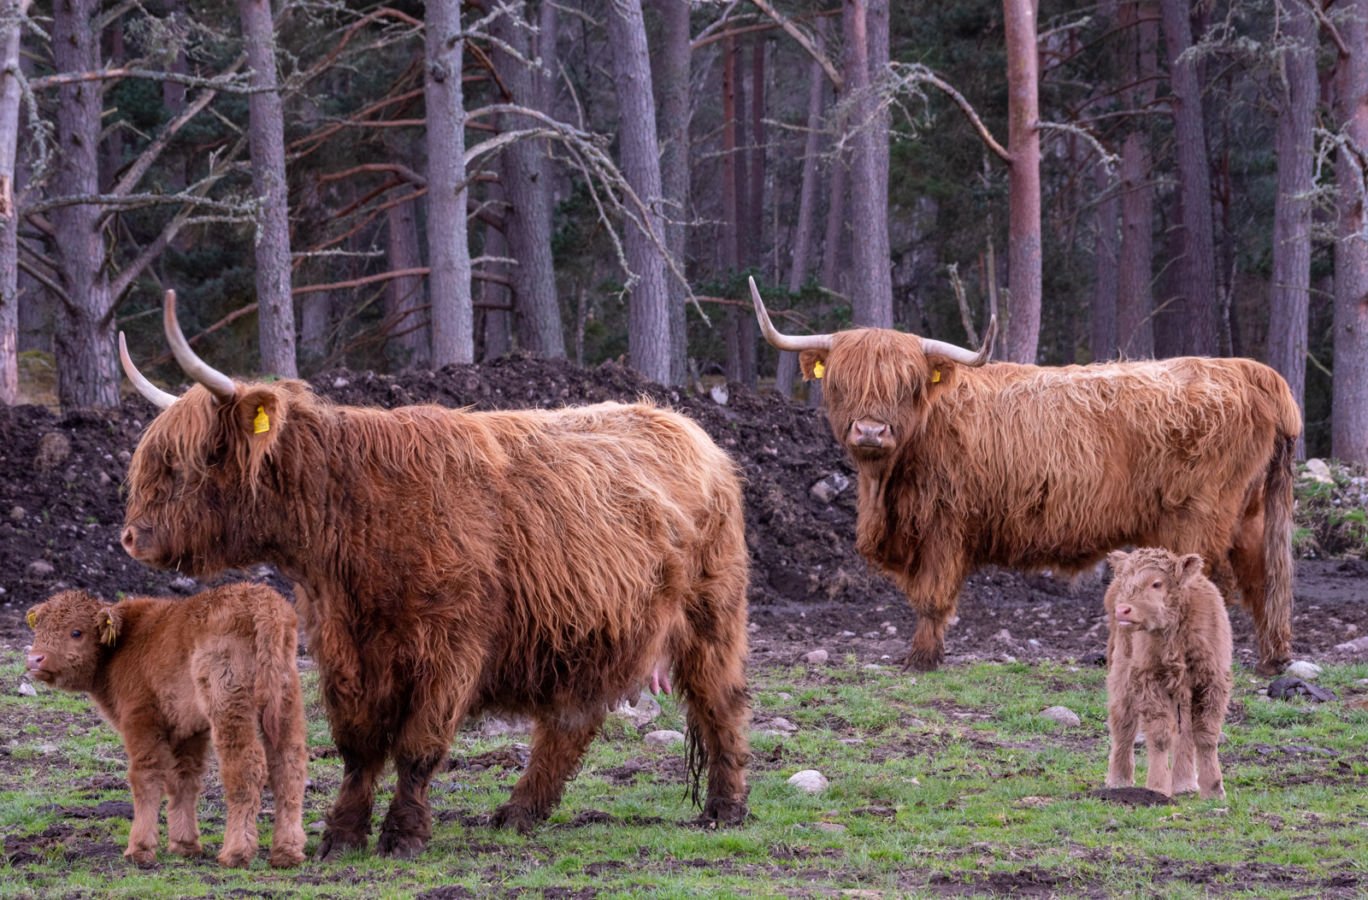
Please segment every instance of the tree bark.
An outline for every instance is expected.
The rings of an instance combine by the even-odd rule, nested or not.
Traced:
[[[429,339],[429,326],[423,277],[415,275],[391,279],[386,286],[386,320],[392,330],[388,342],[390,354],[404,367],[422,368],[427,366],[430,360]],[[391,271],[401,271],[419,268],[421,264],[420,235],[417,218],[417,200],[391,206],[386,212],[386,236],[387,264]]]
[[[1094,298],[1091,311],[1090,346],[1092,361],[1110,360],[1117,354],[1117,303],[1119,271],[1120,242],[1119,220],[1120,204],[1112,176],[1101,163],[1093,166],[1095,182],[1100,198],[1096,207],[1097,234],[1094,252],[1095,279]]]
[[[1178,298],[1184,353],[1213,356],[1221,352],[1219,310],[1215,272],[1214,238],[1209,165],[1199,80],[1195,61],[1184,57],[1192,42],[1188,0],[1161,0],[1160,7],[1169,67],[1181,208],[1182,251],[1174,284],[1179,292]]]
[[[1117,348],[1122,358],[1147,358],[1154,356],[1152,267],[1153,249],[1153,190],[1148,132],[1140,125],[1132,125],[1123,141],[1120,177],[1121,237],[1117,278]],[[1157,69],[1157,31],[1153,21],[1153,10],[1148,0],[1124,0],[1119,7],[1119,23],[1125,32],[1121,70],[1122,82],[1137,86],[1128,92],[1130,108],[1143,110],[1153,99],[1152,79]]]
[[[1004,0],[1004,21],[1008,65],[1009,121],[1008,149],[1011,157],[1009,180],[1009,285],[1007,342],[1006,355],[1009,360],[1021,363],[1036,363],[1040,328],[1042,247],[1041,242],[1040,152],[1038,97],[1037,0]]]
[[[1314,114],[1319,94],[1316,60],[1318,25],[1303,1],[1278,4],[1283,15],[1282,32],[1286,43],[1278,86],[1278,120],[1276,133],[1277,183],[1273,229],[1268,343],[1266,354],[1268,362],[1283,375],[1299,405],[1304,407],[1312,245],[1312,192],[1314,188]],[[1305,456],[1304,434],[1297,441],[1297,458]]]
[[[432,328],[431,339],[433,366],[473,362],[474,354],[471,274],[466,215],[467,193],[464,159],[464,113],[461,81],[463,44],[459,3],[435,2],[427,5],[425,28],[426,65],[424,87],[428,165],[428,205],[429,289]]]
[[[254,248],[261,366],[262,373],[291,378],[297,377],[295,322],[290,282],[291,266],[289,229],[288,188],[285,161],[283,106],[277,83],[274,26],[269,0],[237,0],[253,92],[249,96],[249,144],[252,163],[253,191],[261,203]]]
[[[552,215],[552,182],[546,144],[544,140],[520,140],[505,148],[501,155],[502,189],[507,202],[504,233],[510,256],[518,261],[511,271],[519,343],[523,349],[538,357],[565,358],[565,345],[551,249]],[[494,63],[515,104],[545,112],[539,105],[544,93],[532,68],[495,45],[493,52]],[[492,22],[493,34],[524,58],[533,58],[528,24],[512,9]],[[501,128],[508,130],[531,124],[525,117],[501,115]]]
[[[668,293],[666,289],[664,256],[659,242],[663,243],[663,220],[660,214],[661,186],[659,151],[649,55],[640,0],[615,0],[607,15],[618,105],[621,164],[625,177],[647,209],[644,222],[626,227],[625,246],[628,262],[637,282],[631,287],[629,311],[629,350],[632,366],[647,378],[668,385],[672,376]]]
[[[481,352],[479,358],[483,361],[496,359],[509,353],[512,348],[512,316],[509,310],[498,308],[510,304],[508,288],[492,280],[482,280],[476,289],[482,308],[478,310],[481,328]],[[486,223],[482,252],[483,257],[493,258],[509,256],[509,244],[503,231]],[[485,262],[481,267],[495,274],[509,274],[507,264]],[[490,185],[489,199],[496,201],[504,195],[499,185]]]
[[[1339,9],[1338,27],[1348,53],[1339,57],[1335,88],[1343,138],[1353,143],[1353,152],[1343,145],[1338,149],[1335,168],[1338,194],[1338,217],[1335,250],[1334,364],[1332,398],[1332,455],[1347,462],[1368,463],[1368,223],[1364,153],[1368,140],[1368,0],[1347,0]]]
[[[27,14],[29,0],[5,0],[0,5],[0,21],[13,23],[0,31],[0,111],[0,403],[10,406],[18,402],[18,304],[19,296],[17,235],[19,223],[16,161],[20,124],[20,84],[16,75],[20,69],[21,21]]]
[[[851,278],[852,322],[855,326],[889,328],[893,326],[890,246],[888,228],[887,164],[888,121],[877,112],[878,101],[871,86],[870,69],[872,59],[887,59],[887,28],[870,27],[870,18],[887,18],[886,0],[846,0],[844,7],[848,43],[845,80],[849,90],[853,112],[852,155],[850,177],[850,219],[859,224],[860,239],[852,241]],[[872,49],[871,44],[881,38],[886,44]]]
[[[690,99],[691,57],[689,11],[689,0],[657,0],[662,15],[661,48],[657,55],[659,78],[655,80],[660,114],[660,159],[665,217],[666,245],[683,272],[687,253],[690,194],[690,136],[691,106]],[[667,273],[669,303],[671,350],[671,383],[683,383],[687,374],[687,328],[686,311],[687,291],[677,278]]]

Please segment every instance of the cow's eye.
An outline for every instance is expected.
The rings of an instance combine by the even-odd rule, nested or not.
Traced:
[[[74,639],[78,639],[82,636],[82,632],[78,629],[71,631],[71,637]]]

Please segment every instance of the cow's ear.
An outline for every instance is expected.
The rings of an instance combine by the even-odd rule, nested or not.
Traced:
[[[959,364],[945,357],[933,354],[927,356],[928,369],[927,382],[929,395],[935,396],[941,391],[952,386],[958,377]]]
[[[1204,570],[1204,559],[1198,554],[1188,554],[1178,559],[1176,565],[1176,579],[1179,585],[1186,585],[1195,578],[1202,575]]]
[[[800,350],[799,361],[804,380],[820,380],[825,376],[827,351],[818,349]]]
[[[274,445],[284,424],[284,405],[278,392],[268,387],[257,387],[246,390],[236,402],[235,423],[240,433],[248,438],[255,452],[266,452]]]
[[[122,624],[122,613],[117,607],[104,607],[96,614],[96,632],[100,643],[109,646],[116,645]]]

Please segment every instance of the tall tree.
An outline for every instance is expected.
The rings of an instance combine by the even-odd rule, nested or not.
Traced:
[[[295,322],[290,281],[291,268],[288,197],[285,157],[283,103],[278,87],[273,16],[269,0],[237,0],[250,76],[249,115],[249,136],[254,192],[261,204],[254,247],[261,367],[264,373],[297,378]]]
[[[17,208],[16,161],[20,124],[20,51],[22,23],[29,7],[29,0],[4,0],[0,5],[0,136],[0,403],[11,405],[18,401],[18,238],[19,217]]]
[[[1153,188],[1148,131],[1141,116],[1130,119],[1122,144],[1120,179],[1121,241],[1118,260],[1116,329],[1118,351],[1125,358],[1144,358],[1154,355],[1152,318]],[[1153,101],[1158,37],[1152,0],[1122,0],[1118,10],[1118,22],[1122,31],[1121,81],[1132,87],[1124,93],[1132,110],[1141,111]]]
[[[690,192],[691,57],[690,0],[657,0],[661,15],[661,48],[655,56],[659,76],[654,82],[658,97],[660,160],[665,218],[666,246],[683,271],[687,251]],[[673,276],[667,277],[671,343],[671,383],[682,383],[686,375],[687,357],[686,286]]]
[[[636,212],[641,221],[626,228],[625,250],[635,281],[631,288],[628,321],[629,354],[633,368],[648,378],[661,383],[671,383],[671,362],[669,296],[666,287],[663,247],[663,219],[660,213],[661,181],[659,151],[650,64],[641,0],[613,0],[607,17],[609,38],[612,48],[615,89],[617,97],[621,167],[629,185],[647,209]]]
[[[473,362],[474,356],[471,268],[467,231],[464,122],[465,118],[461,83],[463,46],[459,3],[436,2],[427,4],[425,24],[426,57],[424,91],[426,114],[426,146],[428,157],[427,230],[429,253],[429,292],[432,328],[431,345],[433,366]]]
[[[1099,195],[1096,208],[1097,233],[1094,252],[1094,285],[1089,345],[1092,359],[1097,362],[1115,357],[1117,347],[1117,303],[1120,244],[1119,218],[1120,206],[1112,175],[1100,162],[1093,167],[1095,182]]]
[[[871,82],[871,61],[888,59],[887,0],[847,0],[844,6],[847,42],[845,83],[848,87],[853,119],[852,151],[850,177],[850,218],[859,224],[859,239],[852,241],[851,280],[852,320],[855,325],[887,328],[893,326],[890,246],[888,232],[887,157],[888,121],[879,109],[879,101]],[[871,19],[884,24],[871,28]]]
[[[1299,405],[1304,405],[1312,245],[1311,234],[1314,175],[1314,115],[1319,89],[1316,60],[1318,26],[1305,0],[1280,0],[1277,5],[1283,41],[1280,65],[1273,76],[1279,109],[1276,133],[1277,189],[1273,221],[1272,266],[1267,361],[1285,377]],[[1298,437],[1297,454],[1304,457],[1304,433]]]
[[[1008,66],[1009,120],[1008,150],[1010,155],[1009,190],[1009,226],[1008,273],[1010,294],[1008,300],[1007,359],[1022,363],[1036,363],[1040,327],[1042,250],[1041,246],[1040,151],[1038,96],[1037,0],[1004,0],[1004,23]]]
[[[1184,352],[1197,355],[1218,355],[1222,350],[1221,327],[1215,270],[1214,228],[1211,204],[1210,172],[1197,63],[1189,52],[1192,44],[1189,0],[1159,0],[1168,61],[1179,190],[1182,247],[1175,279],[1171,282],[1179,293],[1177,297]]]
[[[390,279],[386,284],[386,319],[392,329],[388,344],[402,366],[425,367],[430,356],[428,319],[423,278],[417,274]],[[386,212],[386,257],[391,271],[413,271],[421,268],[420,237],[416,200],[392,205]]]
[[[519,342],[524,350],[541,357],[565,358],[565,346],[551,250],[552,216],[552,183],[547,148],[543,140],[517,140],[501,152],[501,182],[507,203],[504,232],[511,257],[517,261],[511,272]],[[543,112],[544,91],[534,67],[529,25],[518,8],[510,6],[492,22],[493,35],[502,43],[494,49],[494,64],[515,105]],[[507,130],[532,124],[524,117],[512,113],[501,116],[501,127]],[[554,45],[554,33],[541,35],[542,46]]]
[[[1341,460],[1368,464],[1368,167],[1365,163],[1365,150],[1368,146],[1368,0],[1346,0],[1339,8],[1338,27],[1342,47],[1337,66],[1335,89],[1341,132],[1336,164],[1338,221],[1336,230],[1335,261],[1334,360],[1332,402],[1332,453]]]

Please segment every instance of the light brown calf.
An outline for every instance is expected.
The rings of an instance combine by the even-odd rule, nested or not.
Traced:
[[[1109,630],[1108,714],[1112,746],[1106,785],[1111,788],[1131,786],[1134,774],[1134,741],[1138,723],[1144,726],[1149,759],[1146,788],[1168,795],[1199,791],[1202,798],[1225,796],[1217,749],[1231,691],[1232,636],[1225,603],[1218,588],[1203,575],[1203,558],[1194,554],[1179,556],[1163,549],[1147,548],[1128,553],[1117,551],[1108,556],[1114,575],[1104,600]]]
[[[121,734],[128,757],[135,816],[124,856],[143,866],[155,861],[161,800],[168,796],[169,851],[192,858],[201,854],[196,811],[210,741],[218,757],[228,812],[223,848],[217,859],[224,866],[247,866],[257,851],[262,786],[269,781],[275,800],[275,826],[270,861],[273,866],[291,866],[303,861],[302,805],[307,763],[303,708],[296,662],[297,618],[284,598],[264,585],[236,584],[209,590],[184,600],[133,598],[111,605],[83,591],[65,591],[30,609],[27,620],[36,633],[26,664],[32,677],[64,690],[88,693],[105,719]]]

